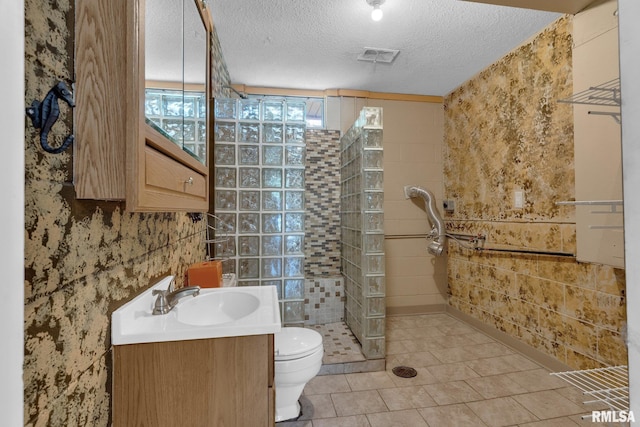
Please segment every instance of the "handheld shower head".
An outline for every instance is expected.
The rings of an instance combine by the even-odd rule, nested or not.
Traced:
[[[435,256],[439,256],[443,253],[444,247],[442,243],[437,240],[433,240],[427,247],[427,251],[431,254]]]
[[[432,225],[433,225],[436,232],[435,237],[428,246],[428,252],[436,256],[443,254],[444,245],[446,238],[446,233],[443,221],[435,205],[435,198],[430,191],[416,186],[405,186],[404,188],[405,198],[411,198],[420,197],[424,199],[427,214]]]
[[[404,187],[404,194],[406,199],[409,199],[413,197],[412,194],[412,189],[417,187],[409,185],[407,185],[405,186]]]

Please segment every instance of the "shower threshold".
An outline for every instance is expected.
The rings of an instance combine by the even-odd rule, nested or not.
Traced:
[[[367,360],[361,350],[360,344],[344,321],[320,325],[309,325],[308,328],[318,331],[323,337],[324,354],[322,367],[318,375],[324,375],[379,371],[385,371],[385,359]]]

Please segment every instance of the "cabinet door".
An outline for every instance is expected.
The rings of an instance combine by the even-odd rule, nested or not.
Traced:
[[[74,158],[74,182],[79,199],[125,200],[128,211],[208,211],[209,184],[208,145],[210,122],[210,89],[209,84],[211,19],[208,11],[203,9],[199,0],[117,0],[106,2],[76,0],[76,140]],[[152,86],[164,85],[174,96],[174,100],[159,98],[157,109],[145,99],[148,83]],[[148,79],[145,70],[164,60],[146,49],[157,45],[165,55],[164,64],[177,61],[177,65],[160,71],[150,70]],[[166,166],[167,176],[185,177],[183,183],[167,184],[168,177],[158,185],[158,170]],[[170,44],[166,38],[175,39],[176,49],[161,49]],[[154,12],[147,17],[146,8],[150,4]],[[185,54],[184,44],[189,44],[189,55]],[[158,33],[157,27],[165,29],[166,34]],[[156,27],[156,34],[145,31]],[[200,97],[194,95],[194,91],[202,93]],[[153,149],[156,157],[148,154]],[[190,29],[184,32],[186,22]]]
[[[620,113],[619,107],[602,106],[596,101],[592,104],[574,104],[575,190],[576,201],[598,202],[622,200],[622,170],[621,127],[614,117],[603,113]],[[573,83],[574,92],[581,93],[619,77],[619,68],[617,19],[614,13],[617,8],[617,1],[611,0],[599,4],[576,16],[574,20]],[[624,268],[624,235],[622,205],[576,205],[576,240],[578,261],[598,263]],[[605,92],[597,92],[596,96],[613,96]]]
[[[143,426],[164,427],[187,426],[265,427],[273,425],[275,419],[270,408],[269,367],[269,341],[274,335],[251,336],[114,346],[113,352],[114,361],[113,376],[113,427]]]
[[[75,70],[76,80],[74,94],[76,106],[74,110],[74,185],[77,199],[124,200],[126,192],[126,156],[127,142],[134,143],[137,134],[132,132],[131,112],[136,108],[136,95],[131,93],[130,55],[135,45],[129,34],[133,25],[132,19],[137,2],[122,0],[107,1],[75,0],[76,17],[75,24]]]

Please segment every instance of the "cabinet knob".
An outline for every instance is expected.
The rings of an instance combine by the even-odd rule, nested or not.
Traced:
[[[185,184],[193,185],[194,181],[193,177],[189,177],[185,182]]]

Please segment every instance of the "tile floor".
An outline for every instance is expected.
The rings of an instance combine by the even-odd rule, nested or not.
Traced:
[[[387,367],[385,371],[316,376],[308,383],[301,397],[302,413],[298,420],[278,423],[277,427],[496,427],[503,426],[548,427],[605,426],[580,417],[592,410],[607,409],[601,405],[583,405],[584,397],[578,390],[559,379],[549,375],[549,371],[476,329],[446,314],[388,317],[387,322]],[[413,367],[419,372],[414,378],[401,378],[392,373],[392,368],[401,365]]]

